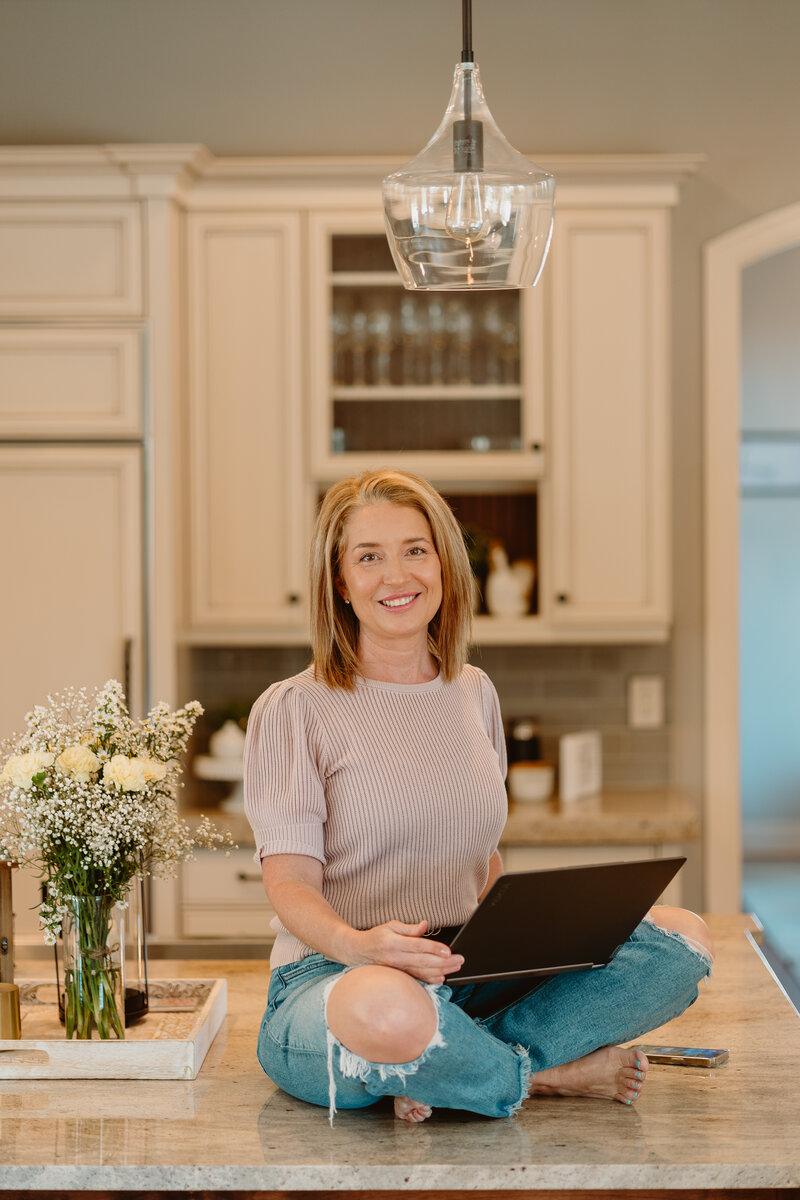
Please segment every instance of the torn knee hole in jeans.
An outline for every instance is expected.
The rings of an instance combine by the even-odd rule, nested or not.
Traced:
[[[326,984],[323,994],[323,1008],[326,1026],[327,1062],[329,1089],[329,1120],[332,1126],[336,1110],[336,1084],[334,1070],[334,1056],[338,1051],[338,1067],[343,1077],[359,1080],[366,1084],[372,1076],[383,1081],[394,1077],[404,1081],[407,1076],[415,1074],[421,1065],[426,1062],[433,1050],[447,1046],[440,1031],[441,1019],[440,1007],[441,999],[434,985],[422,984],[433,1000],[436,1017],[436,1028],[430,1041],[419,1057],[407,1063],[374,1063],[350,1050],[338,1040],[329,1027],[327,1017],[328,999],[333,988],[350,968],[335,976]]]
[[[712,975],[714,956],[704,944],[688,935],[661,925],[647,915],[643,920],[660,931],[664,935],[682,944],[700,959],[707,969],[706,974],[707,978]]]

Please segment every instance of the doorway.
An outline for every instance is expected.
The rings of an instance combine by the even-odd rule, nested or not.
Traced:
[[[797,770],[800,736],[800,703],[796,698],[800,659],[800,563],[793,565],[800,556],[800,353],[800,204],[752,221],[710,242],[706,249],[705,338],[705,441],[706,689],[705,852],[707,908],[719,912],[756,909],[768,937],[800,965],[800,945],[792,947],[800,921],[792,916],[800,902],[800,774]],[[778,336],[787,323],[787,295],[796,294],[783,343]],[[779,728],[785,718],[788,737]]]

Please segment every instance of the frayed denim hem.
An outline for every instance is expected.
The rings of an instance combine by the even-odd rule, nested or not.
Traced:
[[[522,1093],[518,1101],[509,1106],[506,1116],[511,1117],[517,1113],[529,1095],[529,1091],[534,1078],[529,1052],[527,1048],[520,1044],[516,1044],[512,1048],[519,1058],[520,1064],[520,1078]]]
[[[649,916],[644,916],[643,921],[667,937],[677,941],[682,944],[701,961],[705,969],[702,977],[710,979],[713,973],[713,957],[703,944],[687,935],[660,925]]]
[[[380,1079],[399,1078],[404,1082],[407,1076],[415,1074],[428,1059],[433,1050],[447,1047],[441,1032],[441,998],[435,985],[421,984],[433,999],[436,1016],[436,1028],[429,1044],[418,1058],[404,1063],[373,1063],[351,1051],[340,1042],[331,1031],[327,1021],[327,1010],[328,1000],[333,987],[351,968],[346,968],[326,983],[323,994],[323,1008],[326,1026],[327,1062],[329,1089],[329,1121],[332,1127],[336,1111],[336,1086],[334,1070],[334,1053],[338,1049],[338,1064],[341,1074],[346,1078],[357,1079],[366,1084],[374,1074]]]

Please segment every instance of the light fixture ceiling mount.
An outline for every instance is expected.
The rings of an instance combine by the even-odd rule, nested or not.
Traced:
[[[417,290],[468,290],[530,287],[538,281],[549,247],[552,234],[555,180],[511,147],[497,126],[486,103],[473,53],[471,0],[462,0],[462,54],[455,70],[452,93],[443,120],[430,141],[416,157],[383,180],[383,203],[388,242],[405,288]]]

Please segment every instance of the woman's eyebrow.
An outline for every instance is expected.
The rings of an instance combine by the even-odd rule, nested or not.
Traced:
[[[430,542],[430,539],[425,535],[418,535],[420,536],[410,537],[405,539],[400,543],[404,545],[421,542]],[[362,542],[353,546],[351,550],[368,549],[379,547],[382,543],[372,542]]]

